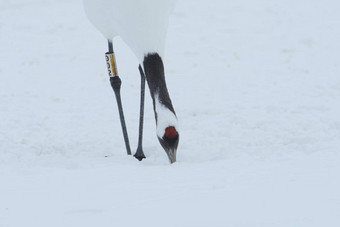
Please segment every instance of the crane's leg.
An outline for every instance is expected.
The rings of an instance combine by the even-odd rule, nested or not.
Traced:
[[[139,134],[138,145],[137,150],[134,156],[136,158],[140,161],[141,161],[146,158],[144,154],[142,146],[143,135],[143,131],[144,113],[144,109],[145,91],[145,76],[142,68],[140,64],[139,66],[139,69],[141,77],[141,91],[140,110],[139,129]]]
[[[126,127],[124,115],[121,98],[120,93],[121,83],[121,79],[119,78],[116,63],[114,54],[113,49],[112,40],[108,40],[109,52],[106,53],[106,60],[110,78],[110,82],[115,94],[117,102],[120,118],[123,135],[127,152],[128,155],[131,155],[131,151],[129,141],[128,135]]]

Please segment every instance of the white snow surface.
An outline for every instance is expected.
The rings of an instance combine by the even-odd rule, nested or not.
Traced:
[[[157,139],[151,98],[146,95],[144,147],[147,159],[141,162],[126,156],[115,99],[107,77],[104,54],[107,49],[106,40],[87,20],[80,0],[0,0],[0,227],[47,227],[140,226],[157,227],[340,227],[340,51],[340,2],[336,0],[278,0],[274,1],[218,0],[205,1],[179,0],[170,18],[166,47],[165,64],[168,86],[181,128],[181,139],[177,155],[177,163],[170,165]],[[123,81],[122,95],[132,150],[137,146],[140,79],[138,69],[138,60],[121,39],[116,39],[115,44],[119,72]]]
[[[172,11],[175,4],[176,0],[95,0],[83,0],[85,9],[90,20],[107,39],[111,39],[118,35],[126,42],[133,51],[141,63],[143,62],[144,56],[150,53],[159,53],[160,56],[164,57],[164,48],[170,14]]]

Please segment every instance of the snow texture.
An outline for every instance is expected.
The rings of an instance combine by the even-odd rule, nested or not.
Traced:
[[[144,147],[147,159],[141,163],[126,155],[115,98],[107,75],[104,54],[107,50],[106,39],[89,23],[80,0],[0,0],[0,227],[76,227],[111,226],[142,227],[334,227],[340,226],[340,43],[340,1],[336,0],[260,0],[254,1],[244,0],[178,1],[170,19],[164,60],[168,86],[181,128],[181,139],[177,154],[177,163],[171,165],[157,138],[151,96],[146,95]],[[123,83],[121,92],[132,149],[137,147],[140,82],[137,57],[121,39],[117,37],[115,44],[118,67]]]
[[[83,0],[86,12],[90,20],[107,39],[111,39],[118,35],[123,39],[134,52],[141,64],[142,63],[145,55],[149,53],[159,53],[163,58],[165,41],[168,25],[170,13],[172,12],[176,0],[103,0]]]

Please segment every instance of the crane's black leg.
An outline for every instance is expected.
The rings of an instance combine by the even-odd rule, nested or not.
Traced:
[[[129,155],[131,155],[131,151],[129,141],[128,135],[126,127],[124,115],[121,98],[120,93],[121,83],[121,79],[119,78],[115,59],[113,49],[112,41],[108,40],[109,51],[106,55],[107,67],[108,67],[111,85],[114,91],[116,98],[119,112],[122,129],[123,134],[126,148],[128,156]]]
[[[141,91],[140,110],[139,129],[139,134],[138,145],[137,150],[134,156],[136,158],[140,161],[141,161],[146,158],[144,154],[142,146],[143,135],[143,131],[144,113],[144,109],[145,91],[145,76],[142,68],[140,64],[139,66],[139,69],[141,77]]]

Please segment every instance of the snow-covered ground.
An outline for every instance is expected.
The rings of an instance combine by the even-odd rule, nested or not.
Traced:
[[[165,63],[169,90],[180,121],[181,135],[177,164],[169,165],[166,155],[157,141],[151,100],[147,94],[144,148],[147,158],[143,163],[126,156],[114,96],[108,80],[104,58],[107,46],[104,38],[87,20],[80,0],[0,0],[0,227],[20,227],[24,226],[45,227],[141,226],[188,227],[305,227],[323,226],[340,227],[340,43],[340,2],[336,0],[256,0],[212,0],[208,2],[191,0],[179,0],[171,19],[167,43]],[[135,150],[137,142],[139,103],[139,86],[138,60],[119,38],[115,43],[119,71],[123,81],[122,95],[131,145]]]

